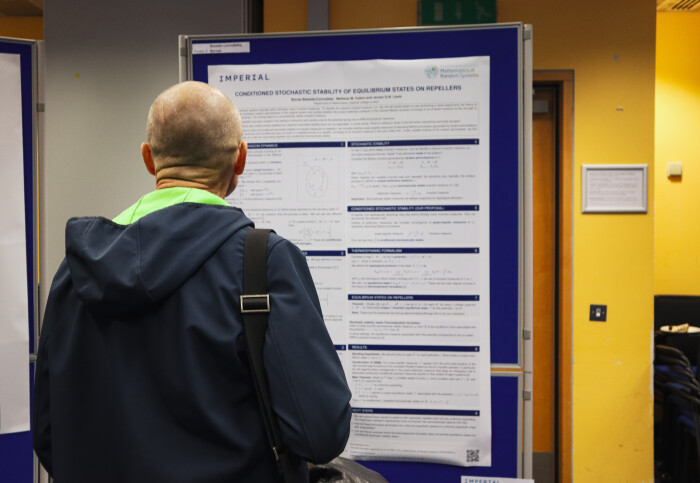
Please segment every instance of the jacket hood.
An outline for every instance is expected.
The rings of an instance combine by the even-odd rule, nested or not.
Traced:
[[[91,310],[116,314],[129,312],[157,304],[175,291],[186,281],[237,231],[253,224],[240,210],[231,207],[192,203],[181,203],[154,212],[129,225],[120,225],[102,217],[71,218],[66,225],[66,259],[71,278],[77,294]]]

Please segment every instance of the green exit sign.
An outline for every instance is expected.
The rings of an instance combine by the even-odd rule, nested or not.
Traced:
[[[497,15],[496,0],[419,0],[418,6],[419,10],[419,25],[444,25],[467,24],[497,23]]]

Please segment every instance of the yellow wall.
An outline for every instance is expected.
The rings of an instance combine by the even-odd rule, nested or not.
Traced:
[[[275,32],[285,32],[306,31],[308,28],[307,16],[308,6],[308,0],[267,0],[263,2],[263,25],[264,31],[268,33]]]
[[[653,318],[654,96],[655,0],[626,1],[532,0],[498,0],[499,22],[523,21],[534,25],[534,69],[572,69],[575,73],[574,85],[575,107],[574,117],[573,284],[573,480],[579,482],[653,481],[651,350]],[[649,165],[649,213],[630,215],[581,215],[581,163],[643,163]],[[382,2],[366,0],[330,0],[330,26],[334,29],[415,25],[416,14],[415,1],[393,0],[388,10]],[[589,304],[608,304],[607,323],[588,322]],[[266,13],[276,10],[274,5],[288,3],[282,0],[266,0]],[[277,31],[285,30],[283,24],[275,23]]]
[[[35,40],[43,40],[43,17],[0,17],[0,37],[10,37]]]
[[[574,99],[573,314],[573,411],[572,472],[574,481],[653,481],[653,400],[651,388],[651,347],[653,320],[654,94],[655,5],[653,0],[632,2],[618,1],[538,0],[526,2],[519,0],[499,0],[498,17],[500,22],[517,21],[534,24],[534,69],[574,69]],[[581,165],[597,163],[641,163],[649,165],[649,213],[645,215],[581,215]],[[589,304],[608,304],[607,323],[588,322]]]
[[[380,28],[416,26],[418,0],[329,0],[329,30]],[[264,5],[264,31],[269,33],[274,32],[287,32],[307,30],[307,18],[308,0],[265,0]]]
[[[700,51],[696,48],[700,38],[700,16],[696,14],[660,13],[657,18],[656,105],[656,158],[658,165],[655,176],[656,189],[655,223],[655,294],[700,295],[700,136],[697,129],[700,124]],[[666,176],[666,164],[674,161],[683,163],[683,179],[673,181]]]
[[[334,30],[369,28],[382,28],[416,26],[417,22],[417,0],[383,0],[379,1],[357,0],[329,0],[329,29]]]

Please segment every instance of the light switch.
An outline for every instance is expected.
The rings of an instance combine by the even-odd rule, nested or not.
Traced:
[[[670,162],[668,163],[667,164],[667,177],[671,178],[672,177],[681,177],[682,175],[682,163],[680,162]]]
[[[605,322],[607,318],[607,305],[590,305],[590,316],[589,321],[596,321]]]

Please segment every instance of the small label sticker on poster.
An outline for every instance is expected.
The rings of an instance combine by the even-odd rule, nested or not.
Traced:
[[[192,44],[192,55],[201,54],[209,54],[232,53],[250,53],[250,42],[221,42],[217,43],[200,43]]]
[[[647,213],[648,187],[648,165],[617,164],[619,165],[582,165],[582,213]]]

